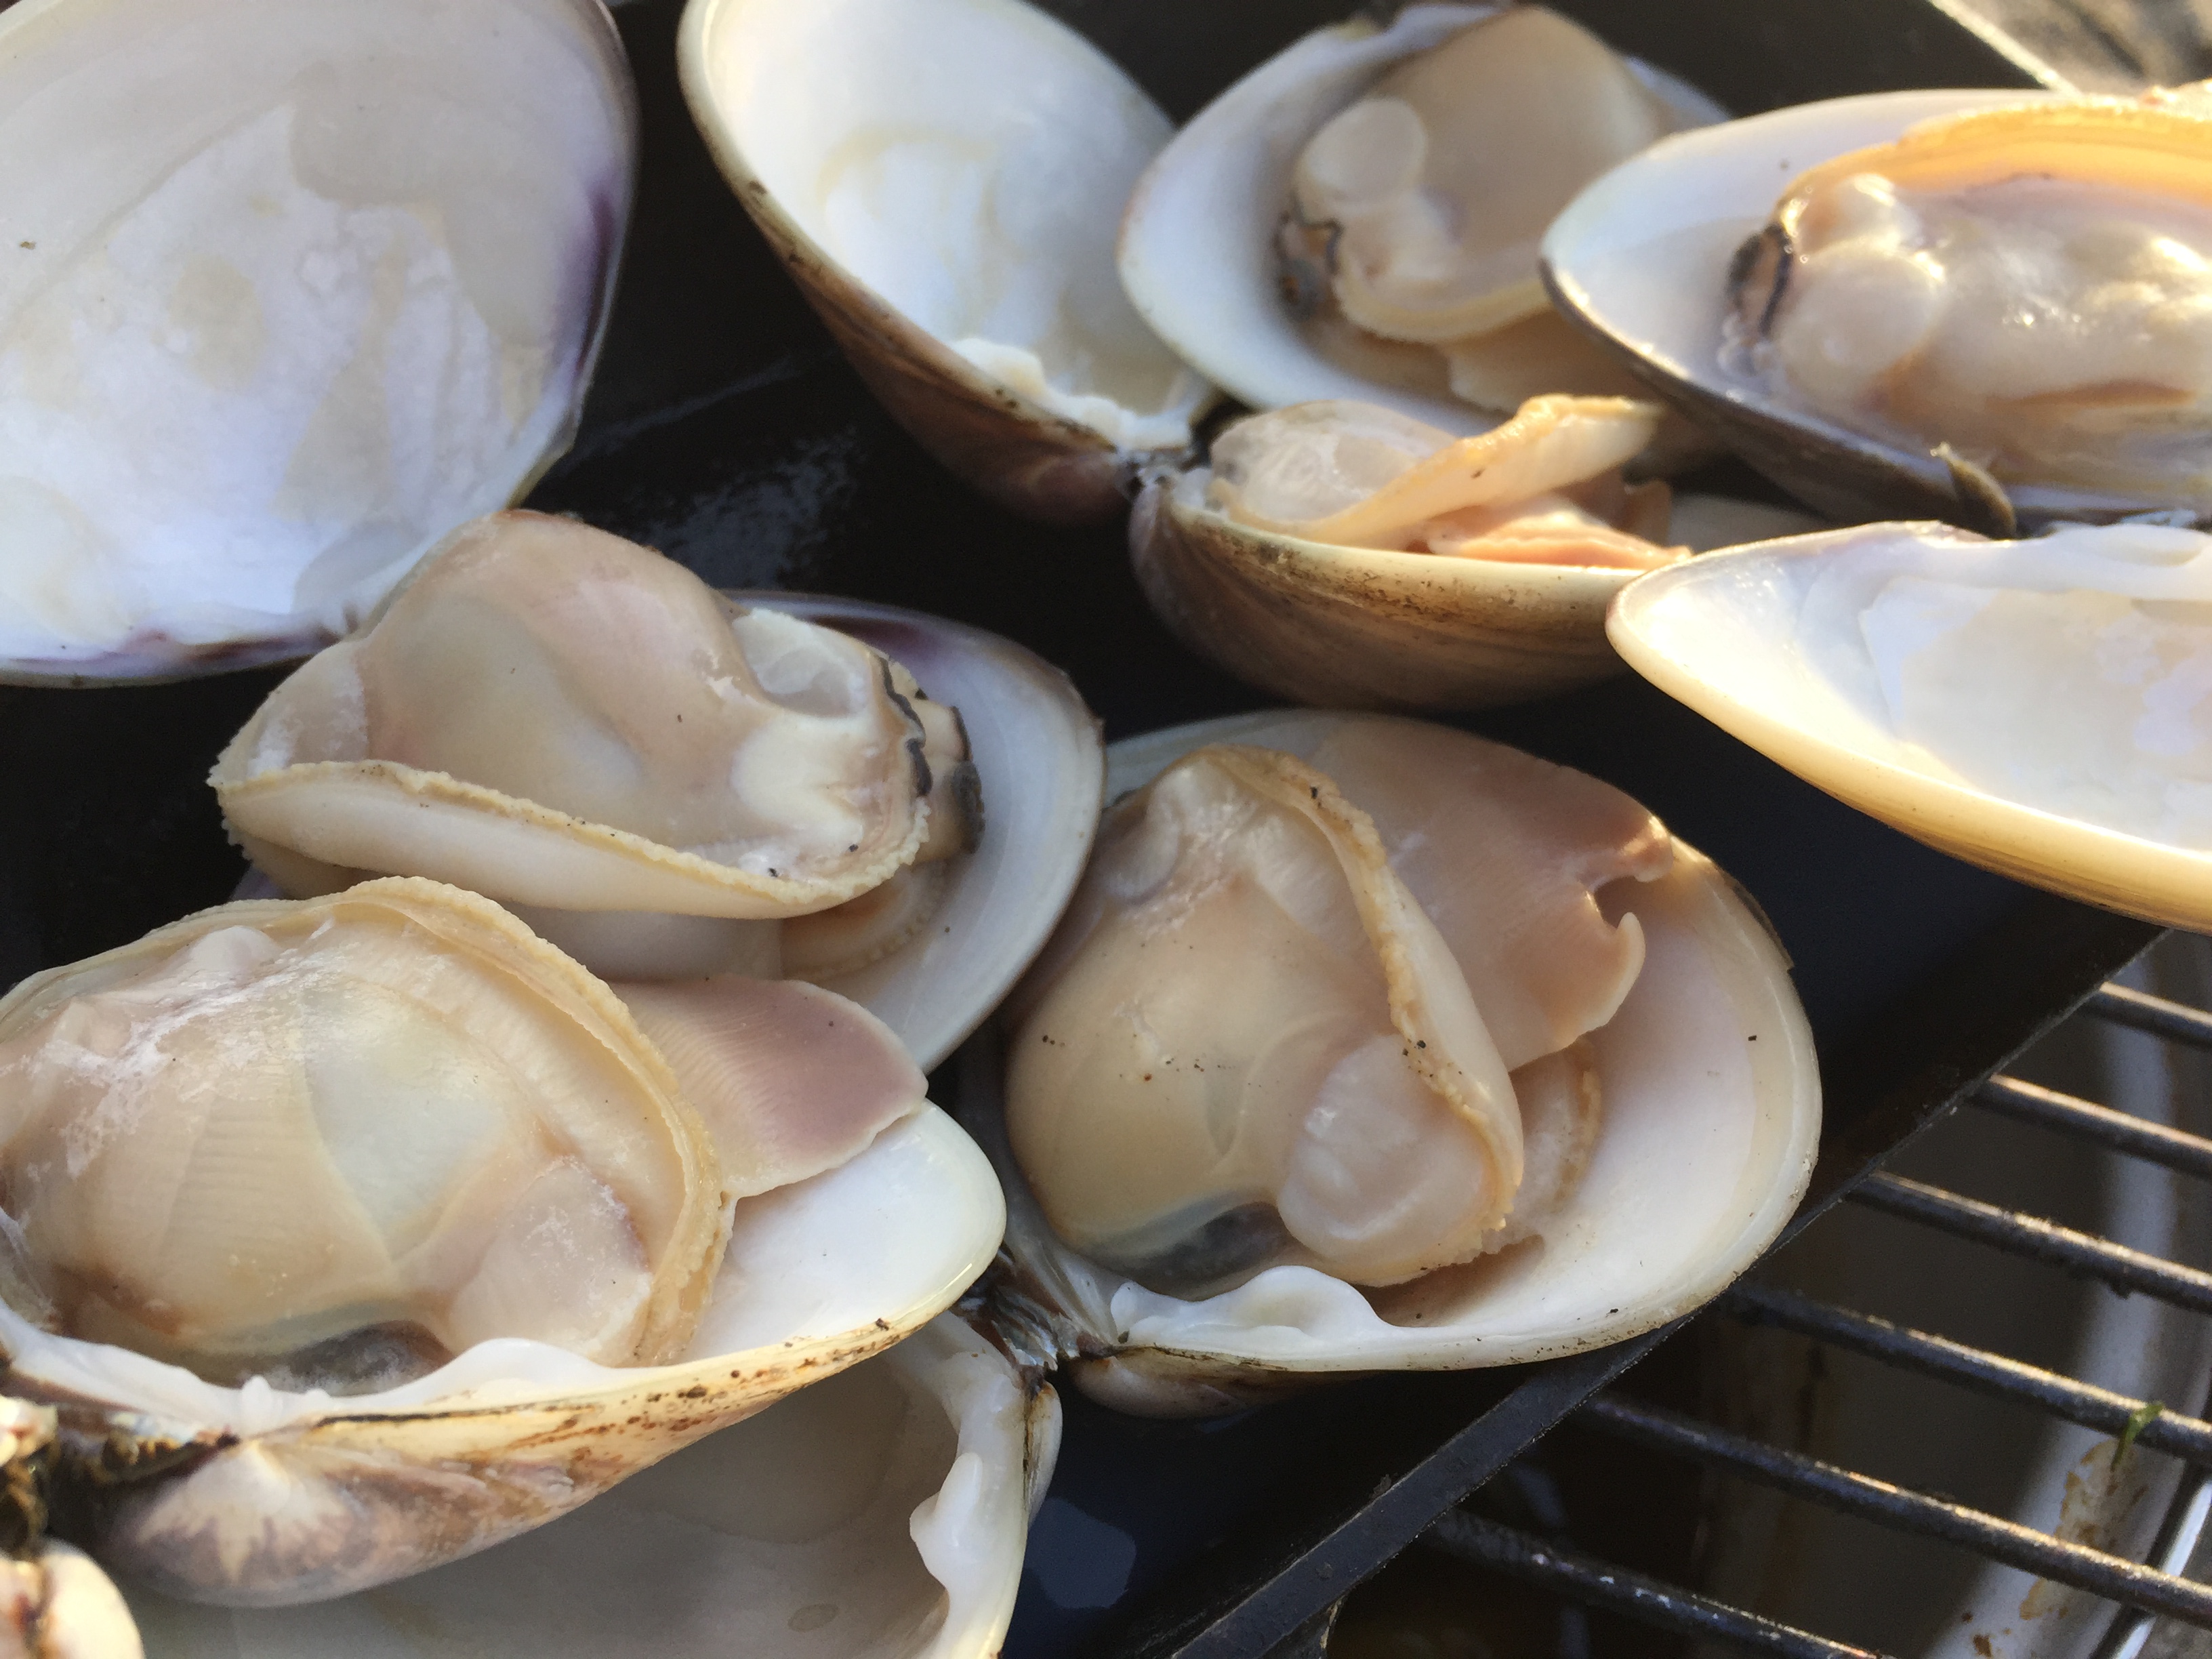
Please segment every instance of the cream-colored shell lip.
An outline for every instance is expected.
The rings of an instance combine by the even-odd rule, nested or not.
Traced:
[[[173,126],[162,111],[186,109],[174,92],[195,74],[269,81],[272,97],[295,75],[349,66],[359,37],[307,53],[283,45],[284,27],[258,14],[246,19],[264,52],[236,54],[222,45],[216,61],[180,70],[179,52],[208,48],[194,40],[188,8],[180,20],[143,16],[111,0],[23,0],[0,15],[0,83],[72,89],[43,100],[27,96],[14,102],[19,120],[83,119],[82,92],[95,62],[100,87],[93,106],[143,144],[183,148],[167,165],[176,166],[220,134],[210,123],[235,118],[204,96]],[[570,34],[576,57],[601,84],[614,150],[594,204],[593,246],[571,251],[591,265],[591,301],[580,337],[569,341],[557,374],[568,383],[563,404],[531,430],[526,446],[511,450],[475,489],[474,505],[454,514],[453,523],[519,501],[572,443],[608,322],[627,230],[638,142],[637,99],[620,40],[602,0],[532,0],[531,26]],[[319,606],[293,611],[239,607],[183,625],[143,624],[95,650],[74,648],[0,656],[0,684],[67,687],[178,681],[305,657],[340,638],[453,526],[439,524],[408,555]],[[97,193],[65,180],[66,202],[40,195],[36,168],[14,170],[0,215],[25,231],[59,213],[66,223]],[[45,280],[29,262],[65,257],[77,237],[54,235],[42,252],[37,237],[8,238],[19,283],[0,286],[0,305],[16,305],[21,279]],[[44,153],[32,137],[11,126],[7,137],[14,153]],[[70,139],[46,147],[96,161],[99,148]],[[501,51],[496,15],[489,15],[484,50]],[[152,105],[131,102],[131,87],[151,87]]]
[[[1425,3],[1406,7],[1387,29],[1358,20],[1310,33],[1258,67],[1220,95],[1178,133],[1140,179],[1123,216],[1118,257],[1123,286],[1146,322],[1187,362],[1241,402],[1258,410],[1330,398],[1376,403],[1460,435],[1485,431],[1502,420],[1463,402],[1362,377],[1326,358],[1307,342],[1280,296],[1273,249],[1276,224],[1290,200],[1294,165],[1307,140],[1398,62],[1425,51],[1499,9],[1487,4]],[[1698,121],[1719,121],[1724,112],[1692,87],[1632,59],[1631,68],[1667,102]]]
[[[1648,576],[1623,592],[1608,616],[1608,635],[1630,665],[1662,690],[1819,788],[1914,838],[1968,862],[2048,890],[2166,926],[2212,932],[2212,852],[2157,842],[2027,806],[1932,773],[1924,750],[1871,730],[1803,666],[1793,664],[1779,685],[1767,653],[1713,650],[1715,636],[1768,641],[1788,639],[1794,621],[1792,599],[1802,577],[1866,538],[1911,533],[1938,550],[1946,543],[1980,543],[1942,524],[1881,525],[1753,544]],[[1836,711],[1832,730],[1816,724],[1824,703]]]
[[[1098,430],[1047,409],[969,362],[877,294],[819,244],[780,201],[744,152],[738,113],[729,107],[711,65],[721,41],[750,13],[793,0],[688,0],[677,48],[682,86],[696,124],[726,181],[858,372],[892,416],[943,465],[1009,510],[1045,522],[1076,524],[1109,520],[1124,509],[1137,459],[1123,454]],[[1066,50],[1097,56],[1081,39],[1069,33]],[[1012,13],[1019,0],[981,0]],[[823,66],[792,66],[793,75],[822,74]],[[1211,394],[1201,394],[1190,411],[1194,418]],[[1120,204],[1105,204],[1100,210],[1110,217]]]
[[[1587,1351],[1652,1329],[1700,1305],[1753,1263],[1789,1220],[1809,1180],[1820,1128],[1820,1084],[1811,1033],[1777,941],[1724,872],[1678,840],[1673,872],[1633,894],[1650,952],[1643,973],[1615,1018],[1593,1036],[1606,1092],[1606,1124],[1579,1186],[1542,1240],[1386,1291],[1366,1293],[1307,1267],[1273,1267],[1226,1294],[1194,1303],[1149,1291],[1074,1253],[1052,1236],[1005,1142],[995,1030],[963,1051],[957,1111],[991,1157],[1008,1197],[1008,1243],[1022,1296],[1080,1346],[1074,1380],[1109,1403],[1154,1415],[1206,1414],[1323,1376],[1382,1370],[1464,1369],[1534,1361]],[[1118,743],[1109,750],[1109,794],[1139,787],[1179,757],[1212,742],[1267,745],[1331,714],[1265,711],[1177,727]]]
[[[1241,525],[1204,503],[1174,474],[1150,480],[1130,520],[1131,559],[1140,586],[1167,625],[1186,646],[1249,684],[1294,702],[1340,708],[1406,711],[1470,709],[1553,695],[1615,675],[1622,665],[1602,636],[1606,606],[1637,573],[1334,546]]]
[[[926,1072],[939,1065],[988,1016],[1042,948],[1073,892],[1095,837],[1102,801],[1105,759],[1097,722],[1067,677],[1024,648],[978,629],[878,604],[760,591],[732,594],[742,603],[775,608],[857,637],[907,667],[931,698],[959,709],[981,787],[985,827],[977,849],[951,865],[950,890],[924,934],[878,963],[823,983],[860,1003],[891,1027]]]
[[[730,1249],[690,1354],[673,1365],[603,1368],[543,1344],[512,1340],[477,1345],[436,1372],[382,1395],[343,1399],[279,1393],[258,1383],[230,1390],[125,1350],[44,1335],[0,1307],[9,1390],[62,1407],[64,1431],[98,1446],[115,1427],[149,1443],[208,1449],[167,1474],[117,1489],[88,1543],[114,1569],[171,1595],[240,1607],[325,1600],[450,1561],[544,1523],[678,1449],[884,1349],[944,1311],[992,1260],[1003,1231],[1004,1203],[988,1164],[946,1115],[924,1103],[839,1169],[740,1204]]]
[[[884,1353],[684,1450],[574,1515],[461,1565],[316,1608],[275,1613],[191,1606],[133,1587],[131,1600],[158,1651],[283,1653],[293,1659],[360,1659],[367,1642],[381,1659],[447,1659],[458,1644],[481,1659],[540,1659],[549,1654],[650,1654],[656,1659],[805,1659],[836,1632],[836,1652],[857,1659],[989,1659],[1004,1639],[1018,1583],[1030,1512],[1048,1483],[1060,1431],[1054,1390],[1027,1386],[1000,1352],[948,1313]]]
[[[226,749],[210,778],[234,833],[249,849],[308,848],[339,870],[375,866],[382,847],[436,836],[444,849],[439,878],[527,904],[574,907],[581,890],[597,895],[596,908],[747,919],[776,918],[827,907],[872,887],[908,860],[927,827],[921,823],[875,868],[836,885],[757,874],[437,772],[380,760],[314,762],[243,775],[262,726],[257,716]]]
[[[1935,90],[1867,94],[1789,108],[1667,138],[1595,181],[1555,220],[1543,244],[1543,275],[1556,307],[1668,403],[1753,465],[1833,521],[1958,517],[1963,507],[1948,468],[1932,453],[1905,450],[1790,406],[1755,381],[1728,374],[1719,362],[1729,261],[1742,242],[1767,222],[1782,192],[1802,170],[1851,150],[1892,141],[1923,119],[2060,97],[2031,91]],[[2163,505],[2158,502],[2025,483],[2007,488],[2022,524],[2033,527],[2057,520],[2105,521]]]

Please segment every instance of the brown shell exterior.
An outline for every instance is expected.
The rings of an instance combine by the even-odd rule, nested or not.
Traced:
[[[1571,596],[1547,594],[1504,565],[1471,572],[1468,562],[1414,554],[1331,556],[1334,550],[1238,526],[1217,514],[1194,512],[1173,500],[1171,481],[1157,477],[1147,484],[1131,521],[1131,556],[1138,581],[1156,611],[1184,644],[1244,681],[1300,705],[1409,712],[1478,708],[1549,696],[1614,676],[1623,666],[1603,636],[1606,604],[1635,572],[1586,573]],[[1408,573],[1395,580],[1379,574],[1381,560]]]

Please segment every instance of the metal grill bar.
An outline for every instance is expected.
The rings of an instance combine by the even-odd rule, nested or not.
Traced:
[[[2005,1077],[1990,1079],[1969,1100],[1980,1107],[2099,1142],[2117,1151],[2152,1161],[2184,1174],[2212,1180],[2212,1140],[2180,1131],[2100,1104]]]
[[[1741,1281],[1726,1295],[1723,1306],[1748,1322],[1778,1326],[1906,1369],[2034,1407],[2091,1429],[2118,1435],[2137,1425],[2136,1443],[2202,1465],[2212,1466],[2212,1424],[2164,1409],[2145,1419],[2149,1404],[1986,1351],[1754,1282]]]
[[[1835,1642],[1555,1546],[1527,1533],[1456,1510],[1442,1518],[1423,1535],[1423,1541],[1453,1556],[1500,1571],[1575,1599],[1673,1632],[1719,1638],[1781,1659],[1885,1659],[1881,1654]]]
[[[2148,1569],[2127,1559],[2057,1540],[2039,1531],[1737,1436],[1683,1416],[1601,1394],[1581,1407],[1577,1419],[1636,1443],[1723,1466],[1747,1477],[1896,1529],[1942,1540],[2025,1571],[2136,1607],[2212,1630],[2212,1589]]]
[[[2192,1311],[2212,1314],[2212,1273],[2170,1263],[2158,1257],[1886,1172],[1872,1173],[1846,1195],[1853,1200],[2011,1252],[2100,1279],[2124,1291],[2140,1291]]]
[[[2212,1014],[2109,981],[2092,994],[2082,1006],[2085,1011],[2115,1023],[2196,1047],[2212,1048]]]

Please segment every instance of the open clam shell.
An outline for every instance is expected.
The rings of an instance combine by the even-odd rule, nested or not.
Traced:
[[[854,998],[887,1021],[925,1067],[935,1065],[985,1016],[1041,947],[1079,875],[1096,824],[1103,763],[1096,723],[1067,678],[1019,647],[977,629],[886,607],[766,592],[718,598],[686,571],[635,546],[562,520],[510,514],[465,528],[374,628],[326,651],[276,690],[226,750],[211,776],[234,835],[267,872],[295,895],[336,890],[368,871],[427,876],[484,891],[610,980],[685,979],[733,971],[808,977]],[[916,895],[921,919],[898,912],[852,950],[831,918]],[[917,844],[943,818],[981,828],[972,848],[916,868]],[[599,629],[601,605],[633,606],[635,635]],[[811,931],[814,957],[774,943],[796,918]],[[633,672],[616,638],[659,662],[659,673]],[[781,966],[743,963],[765,929]],[[891,684],[896,671],[918,675],[926,698],[904,699]],[[980,787],[981,817],[955,787],[968,767]],[[770,613],[799,617],[836,632],[768,625]],[[510,672],[485,669],[496,635]]]
[[[878,1026],[823,1039],[823,1076],[860,1057],[872,1131],[830,1167],[800,1159],[780,1186],[740,1176],[776,1132],[742,1127],[763,1091],[730,1099],[741,1064],[680,1048],[493,905],[455,890],[399,879],[325,901],[223,906],[89,962],[33,977],[7,1002],[9,1036],[29,1035],[39,1066],[9,1126],[16,1205],[0,1330],[8,1389],[58,1409],[61,1472],[74,1487],[72,1531],[113,1569],[176,1595],[241,1606],[326,1599],[453,1559],[553,1518],[677,1449],[890,1346],[945,1310],[993,1257],[1004,1209],[991,1170]],[[698,1194],[698,1153],[687,1154],[684,1201],[720,1206],[726,1250],[681,1257],[687,1317],[647,1364],[589,1359],[556,1335],[578,1294],[556,1270],[579,1233],[593,1231],[618,1288],[630,1275],[622,1231],[601,1219],[648,1146],[647,1107],[720,1148],[721,1188]],[[121,1318],[218,1359],[242,1340],[253,1372],[235,1388],[98,1336]],[[49,1180],[79,1064],[106,1090],[88,1103],[111,1127],[82,1175]],[[416,1364],[387,1365],[377,1334],[405,1318],[546,1334],[459,1338]],[[534,1223],[536,1184],[501,1200],[517,1157],[547,1158],[559,1180],[601,1182]],[[335,1321],[349,1346],[366,1334],[373,1392],[344,1394],[338,1370],[309,1361]],[[103,1289],[59,1316],[26,1314],[91,1258]],[[304,1340],[308,1379],[275,1387],[263,1346]],[[515,1153],[495,1138],[514,1097],[544,1118]],[[217,1221],[245,1227],[225,1265],[196,1272]],[[155,1238],[129,1198],[169,1180]],[[672,1207],[648,1191],[629,1209],[643,1238]],[[307,1207],[269,1201],[283,1153]],[[548,1261],[568,1293],[541,1305]],[[484,1002],[483,1018],[463,1020],[460,991]],[[425,1153],[423,1133],[464,1138]],[[130,1124],[113,1122],[117,1100],[137,1104]]]
[[[1608,678],[1622,667],[1602,634],[1606,607],[1638,570],[1568,561],[1578,556],[1564,548],[1547,555],[1562,562],[1335,544],[1240,521],[1210,498],[1213,471],[1200,466],[1152,477],[1132,518],[1129,543],[1135,575],[1154,608],[1184,644],[1248,683],[1296,703],[1331,708],[1414,711],[1468,709],[1546,696]],[[1820,527],[1806,515],[1717,496],[1683,496],[1662,510],[1669,528],[1654,541],[1694,550]],[[1528,428],[1531,448],[1543,442],[1547,405],[1575,411],[1559,417],[1559,427],[1642,411],[1622,445],[1632,453],[1650,429],[1651,406],[1611,400],[1535,399],[1491,440]],[[1568,471],[1533,485],[1538,492],[1586,482]],[[1504,453],[1470,457],[1468,465],[1498,477]],[[1601,538],[1618,538],[1590,520]]]
[[[988,1659],[1004,1639],[1020,1573],[1028,1520],[1049,1480],[1060,1434],[1059,1401],[1051,1387],[1026,1385],[1003,1355],[951,1315],[943,1315],[893,1348],[673,1455],[574,1514],[496,1549],[368,1595],[308,1609],[264,1612],[195,1607],[133,1589],[132,1601],[150,1638],[167,1651],[234,1643],[240,1651],[281,1650],[299,1659],[348,1659],[367,1648],[392,1657],[447,1654],[456,1640],[490,1659],[570,1651],[651,1653],[669,1659],[734,1650],[781,1659],[818,1652],[826,1640],[857,1659]]]
[[[0,680],[60,684],[180,677],[305,653],[344,634],[453,525],[514,500],[570,439],[607,314],[631,196],[636,120],[629,72],[608,15],[597,0],[393,0],[367,8],[317,2],[270,11],[245,0],[25,0],[0,16],[0,152],[15,159],[0,191],[9,244],[0,293]]]
[[[1555,221],[1545,241],[1544,271],[1556,305],[1668,402],[1784,488],[1833,520],[1940,518],[1978,524],[1985,519],[1942,456],[1847,428],[1777,396],[1764,382],[1734,372],[1722,362],[1732,260],[1773,212],[1778,195],[1806,168],[1851,151],[1891,141],[1921,122],[1972,112],[2057,100],[2057,94],[1942,89],[1869,94],[1790,108],[1663,140],[1595,183]],[[2019,482],[2006,488],[2021,525],[2106,520],[2172,505],[2161,499]]]
[[[1817,787],[1940,850],[2035,885],[2161,923],[2201,931],[2212,927],[2212,839],[2200,806],[2204,748],[2196,688],[2212,658],[2212,538],[2172,528],[2127,525],[2057,531],[2037,540],[1993,543],[1940,524],[1880,524],[1742,548],[1656,574],[1623,592],[1609,618],[1608,632],[1626,660],[1661,689]]]
[[[1293,170],[1306,141],[1397,64],[1437,45],[1499,9],[1487,5],[1426,3],[1406,7],[1386,29],[1358,20],[1310,34],[1244,76],[1181,130],[1142,176],[1123,220],[1118,254],[1123,285],[1146,322],[1187,362],[1244,404],[1260,410],[1328,398],[1376,403],[1456,433],[1480,432],[1501,418],[1446,394],[1441,385],[1425,392],[1381,374],[1364,374],[1324,353],[1306,333],[1282,296],[1274,247],[1278,222],[1291,199]],[[1686,122],[1719,121],[1724,112],[1693,88],[1649,66],[1631,62],[1637,76]],[[1376,340],[1377,355],[1394,349]]]
[[[1455,1369],[1517,1363],[1580,1352],[1650,1329],[1698,1305],[1747,1266],[1786,1222],[1808,1179],[1820,1129],[1819,1086],[1810,1036],[1781,953],[1762,921],[1715,866],[1677,842],[1671,872],[1637,886],[1629,905],[1641,920],[1647,957],[1626,1001],[1594,1036],[1605,1121],[1578,1184],[1537,1241],[1382,1290],[1363,1290],[1308,1266],[1276,1266],[1222,1294],[1191,1301],[1148,1290],[1079,1254],[1054,1236],[1013,1158],[1005,1127],[999,1031],[988,1029],[962,1054],[957,1111],[991,1157],[1008,1194],[1010,1271],[1000,1285],[1003,1323],[1040,1357],[1062,1357],[1079,1387],[1114,1406],[1150,1415],[1193,1415],[1228,1410],[1328,1376],[1391,1370]],[[1266,713],[1199,723],[1125,741],[1110,750],[1109,790],[1118,796],[1200,746],[1224,742],[1299,750],[1354,716]]]
[[[1112,238],[1130,185],[1170,133],[1166,118],[1109,60],[1053,18],[1014,0],[691,0],[678,46],[685,96],[729,184],[872,389],[921,444],[953,471],[1012,510],[1057,523],[1108,518],[1121,509],[1136,460],[1149,453],[1181,450],[1211,390],[1146,331],[1115,282]]]

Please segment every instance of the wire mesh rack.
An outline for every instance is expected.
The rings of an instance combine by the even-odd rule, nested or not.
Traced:
[[[1921,1539],[1936,1541],[2093,1595],[2109,1607],[2093,1659],[2136,1659],[2160,1619],[2212,1632],[2212,1587],[2180,1576],[2212,1512],[2212,1421],[1978,1346],[1770,1284],[1755,1270],[1706,1316],[1778,1330],[2115,1437],[2117,1443],[2177,1460],[2185,1467],[2142,1559],[2071,1540],[1927,1491],[1894,1483],[1609,1389],[1592,1394],[1568,1419],[1590,1431],[1683,1459]],[[1576,1606],[1607,1611],[1664,1632],[1789,1659],[1887,1659],[1884,1655],[1600,1559],[1562,1541],[1540,1513],[1531,1524],[1510,1524],[1458,1504],[1419,1534],[1418,1545],[1535,1584]],[[2197,1314],[2212,1314],[2212,1273],[1876,1167],[1857,1172],[1835,1194],[1849,1202]],[[1974,1111],[2039,1126],[2094,1151],[2142,1160],[2192,1180],[2212,1179],[2212,1139],[2001,1073],[1960,1092],[1955,1103]],[[2191,1049],[2212,1053],[2212,1013],[2110,981],[2091,993],[2082,1015]],[[1285,1658],[1325,1653],[1333,1606],[1273,1650]]]

